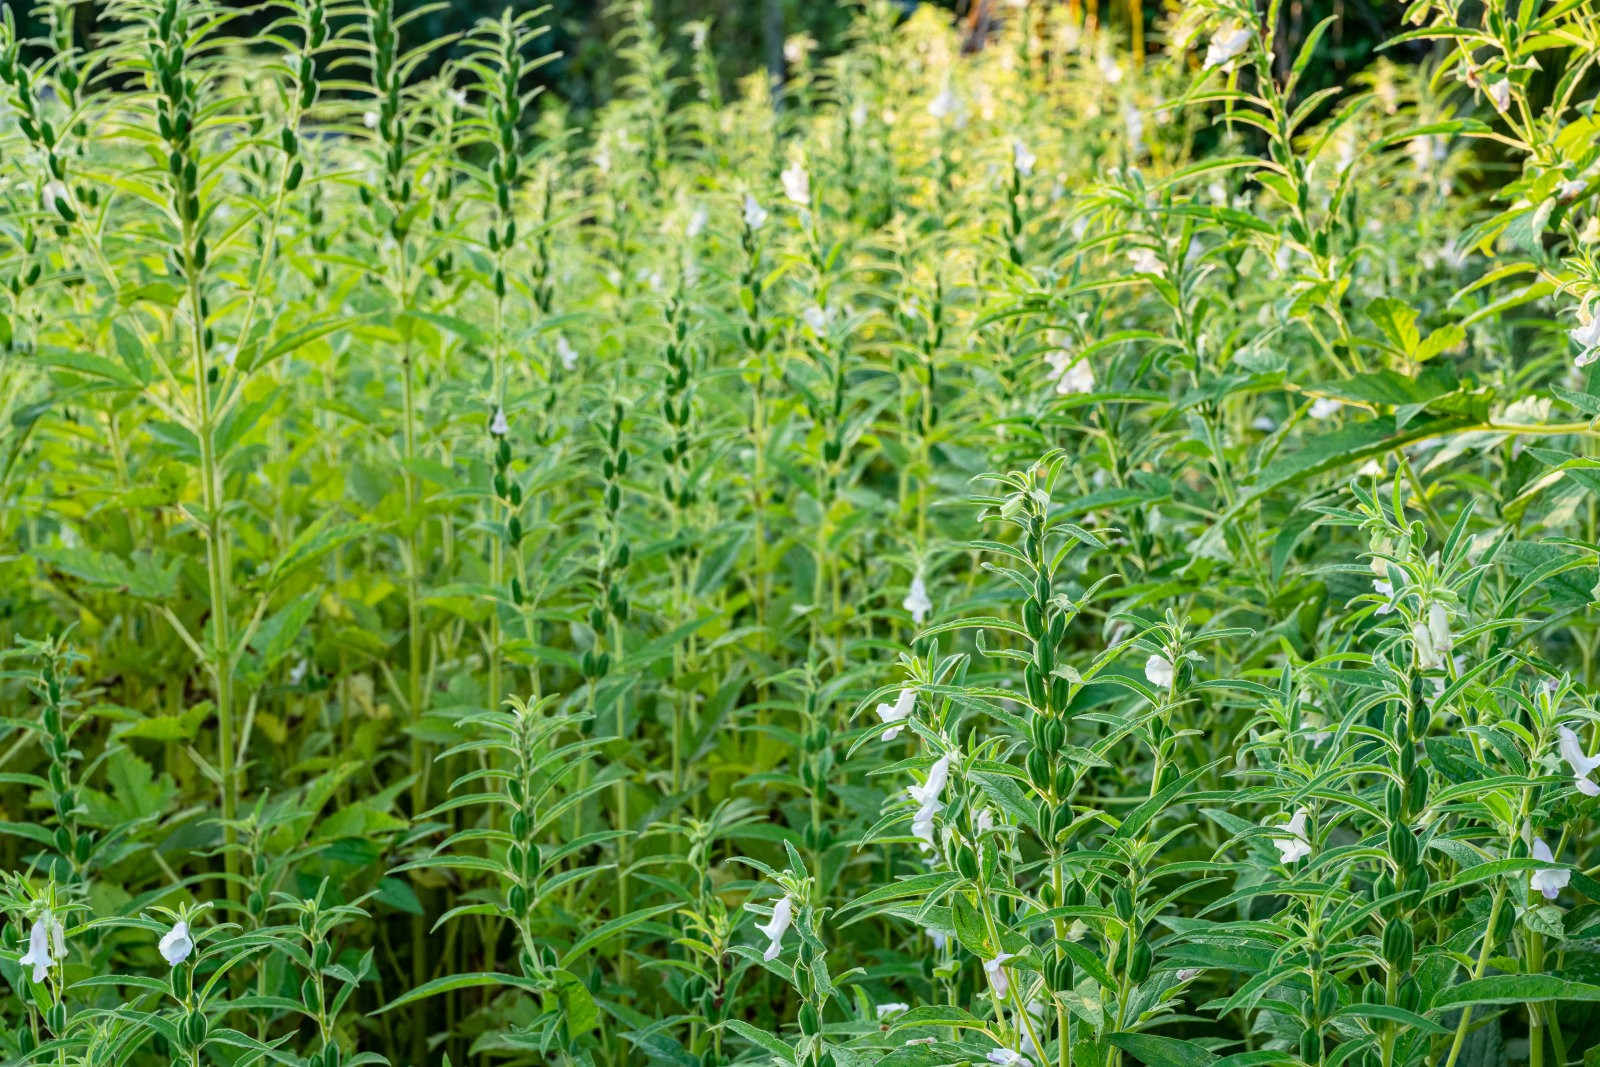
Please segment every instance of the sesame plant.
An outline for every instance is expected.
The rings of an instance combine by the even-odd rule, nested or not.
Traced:
[[[545,91],[560,13],[510,3],[459,36],[427,38],[427,8],[391,1],[52,0],[0,22],[0,741],[0,1064],[446,1064],[1149,1067],[1585,1067],[1600,1065],[1600,709],[1600,7],[1592,0],[1409,4],[1401,33],[1368,54],[1343,10],[1218,0],[1129,9],[1022,0],[970,20],[861,0],[837,54],[791,37],[783,77],[726,82],[707,20],[666,26],[645,0],[607,10],[620,77],[600,104]]]

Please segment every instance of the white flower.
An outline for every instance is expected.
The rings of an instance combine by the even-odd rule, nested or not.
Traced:
[[[905,1012],[909,1010],[908,1004],[901,1002],[889,1002],[874,1006],[877,1019],[882,1019],[886,1016]]]
[[[1600,316],[1596,316],[1586,304],[1580,308],[1578,314],[1579,324],[1569,331],[1569,336],[1582,350],[1574,363],[1579,367],[1586,366],[1600,357]]]
[[[894,704],[879,703],[876,708],[876,713],[882,723],[888,724],[888,728],[881,734],[881,739],[885,741],[893,740],[903,729],[903,723],[915,709],[915,689],[906,686],[900,692]]]
[[[704,206],[699,206],[694,210],[686,226],[686,236],[691,240],[698,236],[704,229],[708,221],[708,214]]]
[[[983,966],[987,977],[996,998],[1002,1000],[1006,997],[1009,990],[1009,980],[1004,965],[1006,961],[1014,958],[1014,954],[1006,952],[1000,952],[996,957],[984,961]]]
[[[807,326],[815,333],[819,335],[825,332],[830,318],[829,313],[820,306],[812,305],[802,313],[802,317]]]
[[[1488,85],[1486,91],[1490,100],[1497,111],[1504,112],[1508,110],[1510,104],[1511,88],[1509,81],[1503,78]]]
[[[1567,886],[1571,876],[1571,870],[1564,868],[1552,868],[1535,871],[1530,880],[1531,888],[1540,892],[1548,900],[1555,900],[1561,889]],[[1555,863],[1554,858],[1549,848],[1542,839],[1534,838],[1532,845],[1532,855],[1535,860],[1544,863]]]
[[[1091,393],[1095,386],[1094,376],[1087,359],[1076,357],[1065,349],[1056,349],[1047,354],[1045,358],[1051,369],[1048,377],[1054,384],[1056,393],[1060,395]]]
[[[1204,63],[1204,69],[1227,67],[1248,48],[1253,36],[1252,30],[1245,27],[1237,27],[1231,30],[1221,31],[1214,35],[1209,43]]]
[[[1580,179],[1568,179],[1558,183],[1555,190],[1557,197],[1563,200],[1571,200],[1576,198],[1586,189],[1586,183]]]
[[[1343,406],[1341,401],[1333,398],[1325,397],[1319,397],[1313,401],[1308,413],[1311,418],[1320,421],[1333,415]]]
[[[1034,153],[1020,140],[1014,140],[1013,145],[1013,159],[1015,168],[1020,175],[1030,176],[1033,172],[1037,159]]]
[[[805,207],[810,205],[810,194],[809,175],[802,162],[796,159],[780,175],[786,197],[797,206]]]
[[[986,1059],[988,1063],[998,1065],[1002,1067],[1031,1067],[1032,1060],[1020,1052],[1004,1048],[996,1048],[988,1052]]]
[[[502,437],[507,435],[509,431],[508,421],[502,408],[497,407],[489,427],[489,431],[493,436]]]
[[[947,85],[928,105],[928,113],[936,119],[942,120],[954,114],[958,109],[960,104],[959,100],[951,88]]]
[[[1586,756],[1577,735],[1565,725],[1558,730],[1560,756],[1573,771],[1576,788],[1586,796],[1600,796],[1600,787],[1588,776],[1600,766],[1600,756]]]
[[[1434,601],[1429,607],[1426,623],[1420,619],[1412,625],[1412,634],[1420,666],[1424,669],[1445,669],[1453,649],[1453,639],[1446,610],[1441,602]]]
[[[50,971],[61,960],[65,958],[64,932],[60,923],[51,913],[46,912],[31,925],[28,951],[18,961],[19,965],[33,967],[32,978],[35,983],[44,981]]]
[[[921,625],[932,610],[932,603],[929,598],[922,574],[918,572],[914,577],[907,595],[902,602],[902,607],[911,614],[915,623]]]
[[[769,939],[769,944],[763,955],[764,960],[770,961],[776,958],[781,950],[781,940],[791,924],[793,913],[793,901],[789,895],[785,895],[774,904],[771,918],[767,924],[757,924],[757,929]]]
[[[1377,608],[1376,614],[1385,615],[1393,612],[1394,608],[1393,600],[1394,596],[1393,584],[1387,580],[1375,579],[1372,584],[1376,593],[1387,598],[1387,602]]]
[[[1172,685],[1175,673],[1174,664],[1159,653],[1149,655],[1144,667],[1144,672],[1147,679],[1151,684],[1159,688],[1166,688]]]
[[[907,786],[907,794],[919,807],[914,816],[912,828],[924,851],[932,851],[934,844],[933,831],[934,819],[942,809],[940,798],[947,781],[951,757],[947,753],[931,766],[926,781],[921,785]]]
[[[947,947],[949,935],[947,932],[931,928],[927,928],[926,932],[937,951],[942,951]]]
[[[1130,269],[1136,273],[1161,275],[1163,271],[1161,260],[1152,250],[1144,247],[1136,247],[1130,256]]]
[[[379,116],[377,112],[372,110],[368,110],[363,113],[362,119],[363,124],[367,129],[372,130],[377,129],[379,122]]]
[[[1306,830],[1309,813],[1307,809],[1303,807],[1297,809],[1290,821],[1277,829],[1279,834],[1288,834],[1287,838],[1275,834],[1274,844],[1280,852],[1280,860],[1285,864],[1291,864],[1310,854],[1311,849]]]
[[[576,351],[564,335],[558,334],[556,341],[556,352],[565,370],[570,372],[575,369],[578,361],[578,355]]]
[[[1102,77],[1108,84],[1113,85],[1119,84],[1123,79],[1124,73],[1120,65],[1109,51],[1101,51],[1097,57],[1097,67]]]
[[[189,957],[195,947],[188,924],[179,920],[161,940],[158,947],[162,956],[170,966],[176,967]]]
[[[760,230],[769,217],[767,212],[752,194],[747,193],[744,200],[743,216],[745,224],[752,230]]]

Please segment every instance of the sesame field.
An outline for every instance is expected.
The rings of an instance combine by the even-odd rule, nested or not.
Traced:
[[[1600,1067],[1600,0],[1416,0],[1408,6],[1201,0],[1112,11],[1079,0],[978,3],[969,14],[875,1],[843,4],[838,40],[788,36],[778,77],[731,75],[708,23],[669,24],[648,0],[614,4],[602,46],[617,73],[604,101],[564,98],[545,11],[519,3],[457,35],[420,32],[425,10],[387,0],[50,0],[0,28],[0,1066],[564,1067]]]

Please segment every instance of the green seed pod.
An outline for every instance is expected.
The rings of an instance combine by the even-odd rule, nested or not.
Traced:
[[[1322,985],[1319,992],[1318,1009],[1319,1017],[1325,1019],[1332,1017],[1339,1008],[1339,987],[1331,980]]]
[[[208,1034],[208,1021],[204,1013],[196,1011],[189,1014],[184,1024],[185,1036],[190,1046],[197,1047],[203,1045]]]
[[[1397,995],[1398,1006],[1408,1011],[1416,1011],[1420,1004],[1421,990],[1413,976],[1408,975],[1400,984]]]
[[[808,1002],[802,1005],[799,1012],[799,1023],[802,1034],[809,1036],[814,1036],[820,1032],[820,1020],[816,1008]]]
[[[1384,958],[1393,970],[1402,971],[1408,970],[1413,959],[1414,947],[1413,934],[1409,924],[1402,920],[1394,920],[1387,923],[1383,933],[1382,945]]]
[[[1031,783],[1042,792],[1047,791],[1051,784],[1051,776],[1049,762],[1044,752],[1036,749],[1028,753],[1025,762],[1025,766]]]
[[[1134,915],[1134,904],[1132,892],[1126,885],[1119,885],[1114,889],[1112,899],[1115,913],[1120,920],[1125,923],[1131,922]]]
[[[1389,827],[1388,840],[1390,853],[1400,871],[1408,871],[1416,866],[1419,850],[1415,834],[1404,823],[1394,823]]]
[[[1141,940],[1133,947],[1129,960],[1129,978],[1136,983],[1143,982],[1148,975],[1152,964],[1153,953],[1148,943]]]
[[[1052,965],[1051,978],[1052,986],[1057,991],[1071,990],[1074,986],[1075,980],[1074,960],[1069,956],[1063,955]]]
[[[968,880],[974,881],[978,878],[979,868],[976,854],[970,847],[963,845],[956,850],[955,865],[959,873]]]
[[[1362,1002],[1370,1006],[1385,1003],[1386,993],[1384,986],[1374,979],[1367,982],[1362,991]]]
[[[1321,1042],[1319,1030],[1315,1028],[1307,1028],[1302,1033],[1300,1041],[1300,1057],[1306,1063],[1317,1063],[1321,1061]]]

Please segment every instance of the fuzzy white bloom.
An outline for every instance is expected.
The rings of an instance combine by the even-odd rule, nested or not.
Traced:
[[[909,1010],[909,1005],[903,1002],[888,1002],[874,1006],[876,1017],[880,1020],[890,1015],[902,1013]]]
[[[449,91],[448,97],[453,106],[459,109],[464,108],[468,102],[468,93],[463,89],[453,89]]]
[[[989,1051],[986,1057],[986,1061],[999,1067],[1031,1067],[1032,1061],[1024,1054],[1014,1050],[1003,1048],[996,1048]]]
[[[1566,887],[1570,880],[1571,870],[1564,868],[1550,868],[1533,872],[1530,880],[1531,888],[1539,892],[1548,900],[1555,900],[1562,888]],[[1534,838],[1532,845],[1532,857],[1541,863],[1554,864],[1554,858],[1549,848],[1541,838]]]
[[[179,921],[161,939],[158,947],[162,956],[170,966],[176,967],[187,959],[195,948],[187,922]]]
[[[926,931],[936,950],[942,951],[948,946],[949,934],[944,931],[932,928],[927,928]]]
[[[812,305],[802,313],[802,317],[807,326],[815,333],[820,335],[826,330],[830,317],[828,312],[820,306]]]
[[[1103,79],[1110,85],[1120,84],[1124,76],[1123,69],[1109,51],[1101,51],[1097,57],[1097,67]]]
[[[692,240],[705,230],[708,220],[708,211],[702,206],[697,206],[686,225],[686,236]]]
[[[1144,667],[1144,672],[1148,682],[1159,688],[1167,688],[1172,685],[1175,674],[1174,664],[1161,654],[1157,653],[1149,656]]]
[[[1511,86],[1508,80],[1502,78],[1488,85],[1485,91],[1496,110],[1503,113],[1507,111],[1510,105],[1511,91]]]
[[[1163,273],[1163,267],[1160,258],[1150,249],[1143,247],[1137,247],[1131,252],[1129,261],[1131,270],[1136,273],[1159,275]]]
[[[1586,303],[1578,309],[1578,325],[1569,330],[1569,337],[1582,350],[1574,361],[1576,366],[1584,367],[1600,358],[1600,316],[1596,316]]]
[[[1311,848],[1307,834],[1308,810],[1301,806],[1288,823],[1276,828],[1279,833],[1288,836],[1275,836],[1273,843],[1280,853],[1281,863],[1291,864],[1310,854]]]
[[[1236,27],[1230,30],[1223,30],[1214,35],[1209,43],[1204,62],[1204,69],[1222,68],[1231,69],[1232,62],[1246,51],[1253,37],[1253,31],[1246,27]]]
[[[948,780],[951,757],[947,753],[930,767],[927,779],[923,784],[907,787],[907,795],[919,805],[913,819],[913,833],[918,839],[924,851],[931,851],[934,846],[933,829],[935,817],[942,811],[941,794]]]
[[[32,966],[32,980],[36,983],[43,982],[49,973],[65,956],[64,931],[61,924],[51,912],[45,912],[31,925],[28,950],[18,961],[19,966]]]
[[[1058,395],[1085,394],[1092,392],[1095,386],[1092,369],[1086,359],[1078,357],[1064,349],[1055,349],[1047,354],[1045,358],[1051,369],[1048,377],[1054,384],[1055,391]]]
[[[942,120],[956,113],[960,106],[960,101],[952,89],[948,85],[943,88],[941,92],[931,100],[928,106],[928,114],[936,119]]]
[[[768,219],[768,213],[752,194],[747,193],[744,200],[743,217],[745,223],[751,230],[758,230],[762,228]]]
[[[894,704],[879,703],[876,708],[876,713],[879,719],[889,727],[881,734],[881,739],[885,741],[893,740],[904,729],[903,722],[911,715],[915,708],[915,689],[905,686],[900,692]]]
[[[1317,420],[1323,420],[1335,414],[1343,405],[1341,401],[1333,398],[1319,397],[1313,401],[1308,413],[1311,418]]]
[[[920,626],[925,620],[931,611],[933,606],[928,594],[922,573],[918,572],[914,577],[908,592],[902,603],[902,607],[911,614],[915,623]]]
[[[376,130],[379,124],[379,115],[376,111],[368,110],[363,113],[362,120],[365,127],[370,130]]]
[[[575,369],[578,361],[578,354],[564,335],[558,334],[556,340],[556,353],[566,371],[571,371]]]
[[[1569,727],[1563,726],[1558,729],[1558,746],[1561,757],[1573,771],[1576,788],[1586,796],[1600,796],[1600,787],[1589,777],[1600,765],[1600,755],[1587,757],[1577,736]]]
[[[1033,173],[1037,160],[1036,156],[1022,140],[1014,140],[1013,145],[1013,161],[1016,169],[1022,176],[1029,176]]]
[[[805,207],[810,205],[810,193],[809,174],[801,161],[796,159],[781,173],[780,178],[786,197],[797,206]]]
[[[1009,989],[1009,979],[1004,964],[1009,960],[1014,958],[1014,954],[1002,951],[996,957],[984,961],[983,966],[990,985],[997,1000],[1002,1000],[1007,996]]]
[[[793,900],[787,893],[774,904],[771,918],[767,924],[757,924],[757,930],[769,939],[769,943],[763,955],[764,960],[770,961],[776,958],[781,951],[781,940],[791,925],[793,914]]]
[[[495,411],[488,430],[493,436],[500,437],[506,436],[510,430],[503,408],[497,407]]]
[[[1412,634],[1420,666],[1424,669],[1444,669],[1447,665],[1453,650],[1453,635],[1450,629],[1448,615],[1442,603],[1434,601],[1429,607],[1426,621],[1419,619],[1412,626]]]
[[[1375,592],[1387,599],[1386,603],[1378,607],[1376,613],[1381,616],[1392,613],[1394,609],[1394,589],[1391,582],[1381,579],[1375,579],[1372,584]]]

